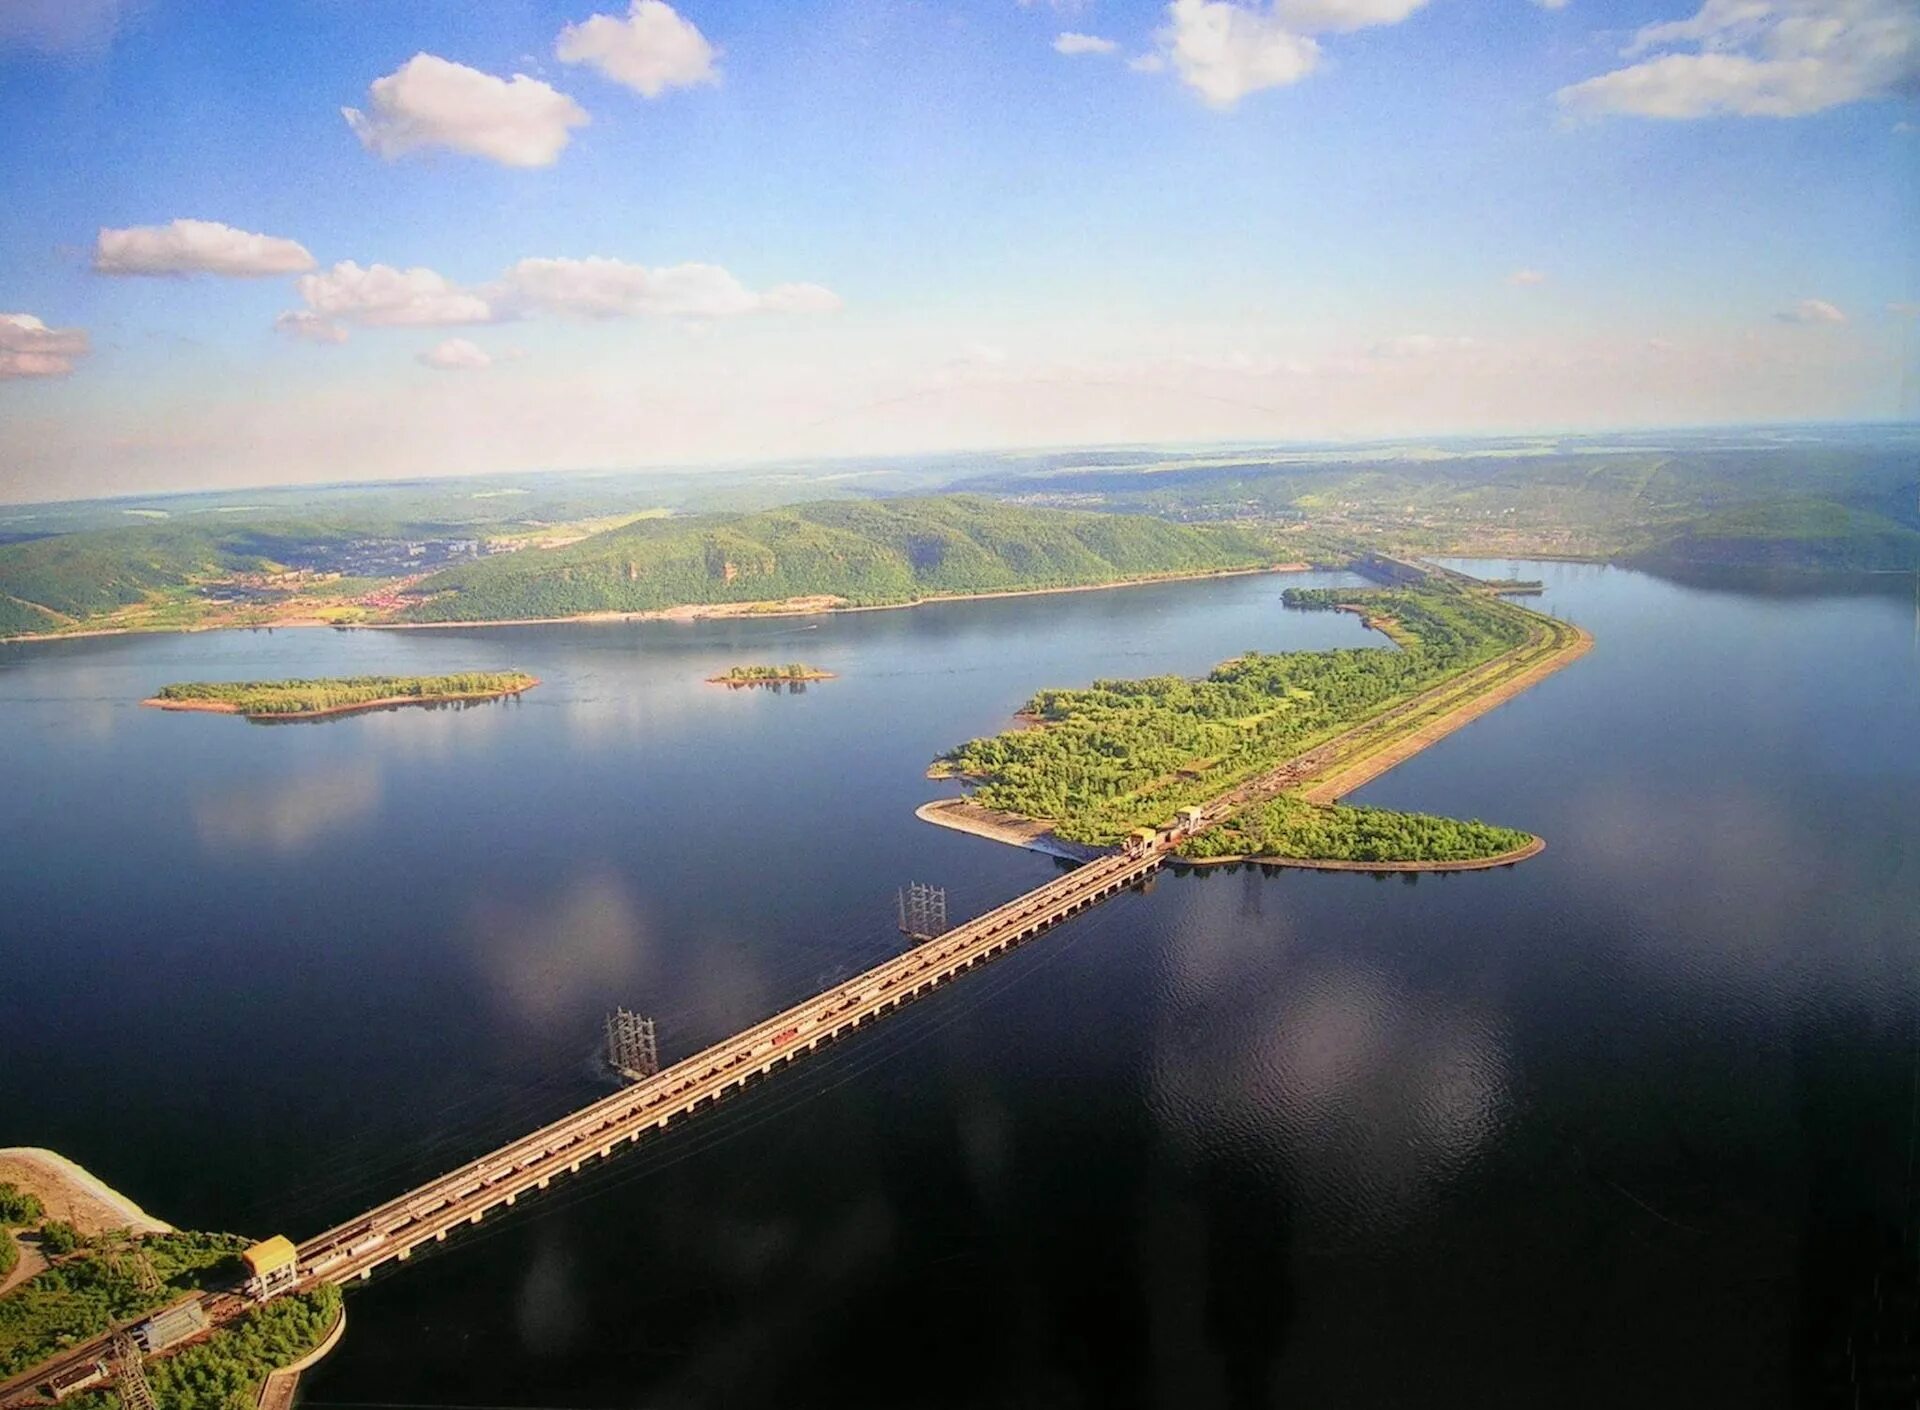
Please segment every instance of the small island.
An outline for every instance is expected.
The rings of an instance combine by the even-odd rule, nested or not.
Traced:
[[[724,685],[731,688],[752,687],[772,687],[832,679],[832,673],[799,663],[790,663],[783,665],[752,665],[731,667],[725,672],[707,678],[709,683]]]
[[[165,686],[142,704],[160,709],[235,714],[254,720],[310,719],[399,706],[475,702],[513,696],[539,685],[538,678],[519,672],[489,673],[474,672],[435,676],[373,676],[265,681],[179,683]]]

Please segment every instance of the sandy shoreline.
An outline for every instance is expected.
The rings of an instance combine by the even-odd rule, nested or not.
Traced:
[[[938,594],[898,603],[852,604],[843,598],[828,596],[739,603],[694,604],[635,612],[608,611],[555,617],[436,622],[383,621],[343,623],[307,618],[249,624],[229,623],[172,627],[118,627],[0,637],[0,645],[59,641],[95,637],[286,629],[387,630],[397,631],[648,622],[689,622],[746,618],[774,618],[899,610],[932,604],[1112,590],[1161,584],[1269,574],[1313,571],[1310,563],[1294,562],[1256,567],[1153,575],[1104,583],[972,593]]]
[[[173,1233],[173,1226],[155,1218],[88,1171],[54,1151],[42,1147],[0,1148],[0,1181],[10,1182],[39,1198],[49,1218],[67,1221],[84,1235],[94,1235],[110,1229],[126,1228],[138,1233]]]
[[[1591,634],[1576,626],[1574,642],[1505,682],[1458,705],[1390,745],[1341,767],[1337,766],[1302,791],[1302,799],[1313,804],[1333,803],[1377,778],[1396,766],[1488,713],[1585,655],[1594,644]]]

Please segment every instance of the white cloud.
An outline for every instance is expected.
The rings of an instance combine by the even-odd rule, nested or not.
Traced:
[[[1887,304],[1887,312],[1897,317],[1913,318],[1920,317],[1920,303],[1905,301],[1894,301]]]
[[[1778,312],[1775,316],[1778,321],[1793,324],[1805,325],[1846,323],[1847,318],[1844,312],[1831,302],[1814,298],[1801,299],[1791,308]]]
[[[331,319],[308,310],[289,310],[277,315],[274,324],[275,330],[300,340],[321,344],[340,344],[346,342],[349,336],[347,329]]]
[[[647,316],[708,319],[732,317],[756,312],[807,313],[831,312],[841,306],[838,296],[816,284],[786,284],[756,294],[723,267],[696,263],[654,268],[602,256],[582,259],[523,259],[507,271],[503,283],[512,301],[528,307],[588,318]]]
[[[64,377],[72,372],[77,359],[87,354],[89,345],[86,333],[78,328],[50,328],[36,316],[23,313],[0,314],[0,379]]]
[[[1639,30],[1621,56],[1637,62],[1560,90],[1556,96],[1563,109],[1577,115],[1620,113],[1663,119],[1687,119],[1718,115],[1796,117],[1859,100],[1920,92],[1920,8],[1910,0],[1709,0],[1689,19],[1648,25]]]
[[[330,270],[301,277],[295,286],[312,314],[325,321],[369,327],[410,327],[473,324],[493,321],[496,314],[486,298],[455,284],[433,270],[418,267],[403,270],[378,263],[364,268],[351,261],[335,264]]]
[[[1507,282],[1518,287],[1530,287],[1542,285],[1547,282],[1548,276],[1542,271],[1530,268],[1520,268],[1507,275]]]
[[[508,81],[422,52],[391,74],[372,82],[367,111],[344,107],[341,112],[366,149],[388,159],[426,148],[445,148],[517,167],[538,167],[552,164],[569,142],[572,128],[588,124],[588,115],[575,101],[543,82],[519,73]]]
[[[1163,72],[1166,67],[1166,59],[1161,53],[1145,53],[1128,60],[1128,68],[1134,72],[1151,73]]]
[[[1537,7],[1551,11],[1558,11],[1567,8],[1569,0],[1531,0]]]
[[[719,83],[715,50],[694,24],[680,16],[665,0],[634,0],[626,20],[596,14],[580,24],[567,24],[556,41],[555,56],[565,64],[588,64],[605,76],[653,99],[674,88]]]
[[[1374,26],[1397,24],[1425,5],[1426,0],[1273,0],[1272,8],[1275,19],[1302,33],[1346,32]]]
[[[761,311],[776,313],[805,314],[820,314],[838,312],[843,306],[843,300],[830,289],[814,283],[789,283],[771,287],[758,297]]]
[[[1093,54],[1104,55],[1115,53],[1118,48],[1117,42],[1111,39],[1075,32],[1063,32],[1056,37],[1052,46],[1057,53],[1067,56],[1073,56]]]
[[[1299,82],[1317,67],[1321,53],[1316,41],[1298,33],[1270,13],[1223,0],[1172,0],[1167,12],[1169,22],[1157,38],[1177,75],[1212,107],[1227,109],[1252,92]]]
[[[208,273],[237,277],[256,277],[298,273],[315,268],[313,256],[294,240],[246,232],[217,222],[178,218],[167,225],[99,230],[93,267],[96,272],[114,275],[158,275]]]
[[[485,350],[465,338],[448,338],[431,349],[418,354],[417,360],[427,367],[443,371],[481,370],[491,366],[494,360]]]

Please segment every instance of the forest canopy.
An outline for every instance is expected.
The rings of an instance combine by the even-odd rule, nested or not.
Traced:
[[[1083,843],[1110,845],[1135,826],[1164,826],[1181,807],[1204,802],[1457,673],[1521,645],[1528,638],[1528,614],[1487,597],[1441,588],[1287,592],[1288,605],[1310,610],[1355,603],[1400,646],[1247,655],[1224,663],[1200,681],[1168,675],[1140,680],[1101,680],[1086,688],[1041,690],[1024,711],[1038,725],[964,743],[935,762],[934,774],[977,780],[976,799],[986,806],[1052,822],[1058,836]]]

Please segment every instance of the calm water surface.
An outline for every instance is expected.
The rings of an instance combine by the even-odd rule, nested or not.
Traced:
[[[1779,598],[1575,565],[1489,565],[1549,580],[1544,604],[1596,632],[1589,658],[1368,787],[1362,800],[1481,817],[1542,832],[1549,852],[1514,871],[1409,880],[1246,870],[1164,876],[712,1114],[354,1292],[349,1338],[309,1384],[310,1404],[521,1406],[1767,1406],[1817,1402],[1838,1348],[1873,1324],[1875,1288],[1899,1290],[1914,1232],[1914,1090],[1920,1052],[1920,622],[1910,595]],[[960,917],[1053,875],[1053,862],[916,822],[932,754],[1002,723],[1037,686],[1205,667],[1237,652],[1367,642],[1351,617],[1283,613],[1278,578],[1247,579],[796,621],[407,633],[241,633],[0,647],[0,1142],[57,1146],[178,1225],[305,1235],[601,1092],[589,1062],[602,1014],[617,1003],[657,1014],[669,1059],[895,951],[893,891],[909,879],[943,883]],[[168,680],[515,667],[546,682],[519,702],[276,726],[140,710],[133,702]],[[798,659],[841,674],[798,695],[707,688],[700,677],[737,661]]]

